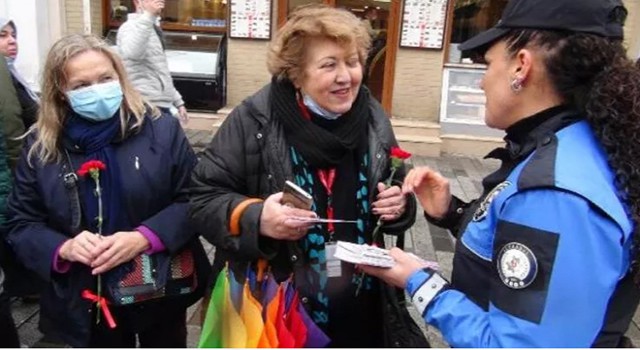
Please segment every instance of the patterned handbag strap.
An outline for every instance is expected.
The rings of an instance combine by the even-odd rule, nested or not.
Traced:
[[[78,178],[69,153],[65,148],[65,158],[69,172],[63,175],[64,185],[69,196],[71,209],[71,231],[74,235],[80,232],[82,222],[81,209],[81,205],[78,190]]]

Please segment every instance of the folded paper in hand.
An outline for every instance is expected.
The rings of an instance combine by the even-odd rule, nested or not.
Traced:
[[[395,260],[389,255],[389,251],[387,250],[372,246],[366,245],[361,245],[342,241],[338,241],[335,254],[335,258],[355,264],[360,264],[388,268],[394,266]]]
[[[390,256],[388,250],[363,244],[361,245],[338,240],[334,257],[344,261],[356,264],[368,265],[385,268],[392,268],[396,263],[393,257]],[[408,255],[419,262],[423,268],[430,268],[434,270],[439,270],[439,266],[437,262],[429,261],[423,259],[410,252],[407,252]]]

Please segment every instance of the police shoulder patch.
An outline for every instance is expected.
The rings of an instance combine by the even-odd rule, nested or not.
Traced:
[[[479,206],[474,213],[472,219],[474,221],[479,221],[485,218],[487,214],[489,207],[492,202],[500,193],[502,191],[506,188],[511,185],[511,181],[504,181],[492,189],[482,201]]]
[[[522,289],[528,287],[535,279],[538,272],[538,263],[536,258],[532,251],[526,245],[516,242],[509,242],[499,251],[497,262],[497,268],[500,279],[505,285],[513,289]]]

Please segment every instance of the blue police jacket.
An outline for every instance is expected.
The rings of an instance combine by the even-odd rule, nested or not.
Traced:
[[[431,271],[418,271],[411,276],[406,288],[426,322],[438,328],[448,343],[455,347],[586,347],[597,345],[615,347],[627,328],[638,301],[629,272],[630,268],[633,225],[614,183],[614,175],[607,162],[607,157],[587,122],[576,119],[558,129],[538,134],[533,146],[534,150],[517,162],[499,183],[471,208],[466,225],[458,236],[451,286]]]

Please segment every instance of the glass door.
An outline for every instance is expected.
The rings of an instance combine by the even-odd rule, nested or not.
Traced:
[[[358,0],[336,0],[336,7],[348,10],[360,18],[362,22],[368,30],[372,44],[366,62],[364,69],[364,82],[369,88],[374,96],[378,101],[382,101],[382,96],[384,84],[385,70],[385,66],[387,55],[387,33],[389,24],[390,1]]]
[[[161,14],[162,20],[162,29],[167,30],[211,32],[217,32],[222,33],[226,32],[226,20],[227,4],[226,0],[209,0],[205,1],[197,0],[165,0],[165,7]],[[107,8],[109,12],[108,28],[118,28],[127,18],[127,14],[136,11],[134,0],[103,0],[108,2]]]

